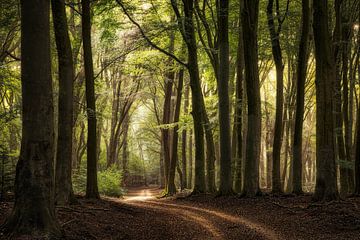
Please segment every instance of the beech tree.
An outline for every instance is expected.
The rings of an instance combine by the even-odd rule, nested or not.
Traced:
[[[35,236],[37,238],[60,238],[62,235],[61,227],[55,217],[54,196],[53,182],[54,176],[53,170],[54,148],[54,119],[52,82],[51,73],[50,44],[50,1],[43,0],[37,1],[21,0],[21,60],[22,108],[22,132],[21,149],[19,158],[16,169],[15,192],[15,201],[12,213],[1,228],[2,232],[6,235],[27,234]]]
[[[74,100],[73,93],[74,71],[74,66],[71,45],[68,30],[64,0],[57,1],[52,0],[51,3],[57,49],[59,66],[59,95],[58,128],[58,135],[57,146],[55,184],[56,203],[62,205],[67,204],[74,199],[72,185],[72,147],[73,125],[73,104]]]
[[[259,165],[260,155],[261,133],[261,111],[260,88],[258,64],[258,45],[257,34],[258,24],[259,4],[259,0],[243,0],[243,3],[241,11],[241,20],[243,31],[244,55],[245,63],[245,76],[247,96],[247,115],[248,121],[247,125],[246,146],[244,173],[244,179],[243,196],[254,196],[260,193],[259,184]]]
[[[316,166],[317,173],[315,191],[313,198],[317,201],[338,199],[338,195],[337,184],[334,145],[333,120],[333,88],[335,80],[335,66],[330,39],[329,26],[328,0],[320,0],[318,1],[313,1],[314,17],[313,23],[316,61],[316,97],[317,101],[316,108]]]
[[[88,198],[99,198],[97,178],[97,133],[96,129],[97,125],[96,114],[94,82],[94,76],[92,55],[91,36],[91,23],[90,4],[90,0],[82,0],[82,35],[84,54],[85,81],[86,89],[86,100],[88,125],[87,146],[87,173],[86,196]]]

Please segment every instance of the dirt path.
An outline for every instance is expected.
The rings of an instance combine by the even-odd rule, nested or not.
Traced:
[[[218,198],[208,195],[193,196],[188,198],[168,199],[156,199],[160,192],[159,188],[134,188],[122,199],[104,197],[100,200],[89,200],[79,196],[79,204],[66,207],[57,207],[56,210],[59,221],[63,228],[67,240],[271,240],[280,239],[303,240],[349,240],[353,239],[360,240],[360,198],[351,198],[345,201],[311,205],[311,196],[294,197],[284,196],[280,197],[266,196],[254,198],[240,198],[236,197]],[[13,202],[0,202],[0,225],[11,212]],[[23,240],[32,238],[17,238]]]
[[[154,187],[149,189],[133,189],[126,195],[124,200],[116,200],[137,208],[150,209],[158,213],[159,216],[163,216],[164,213],[169,214],[176,218],[180,218],[184,220],[188,228],[195,228],[195,234],[199,228],[203,230],[199,239],[264,239],[271,240],[282,239],[280,235],[267,227],[241,216],[232,215],[215,209],[193,206],[189,203],[183,202],[177,202],[175,203],[165,199],[157,199],[156,196],[160,191]],[[178,232],[182,232],[181,225],[172,230],[170,225],[168,230],[173,231],[173,235],[176,236]],[[164,217],[163,220],[165,223],[169,220]],[[192,237],[197,239],[196,235]]]

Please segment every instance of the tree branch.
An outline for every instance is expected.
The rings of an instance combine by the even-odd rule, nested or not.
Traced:
[[[147,41],[150,46],[156,49],[166,55],[174,59],[175,61],[184,66],[187,67],[187,63],[185,63],[173,54],[172,54],[156,45],[145,33],[141,26],[136,22],[128,12],[124,5],[123,4],[120,0],[116,0],[116,1],[120,6],[122,9],[124,13],[128,18],[139,30],[143,38]]]

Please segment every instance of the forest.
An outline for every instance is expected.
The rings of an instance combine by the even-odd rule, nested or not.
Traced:
[[[0,239],[177,239],[295,239],[360,239],[360,0],[0,0]]]

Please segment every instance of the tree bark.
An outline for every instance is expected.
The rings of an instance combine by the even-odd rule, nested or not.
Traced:
[[[58,135],[56,161],[55,186],[55,198],[56,204],[63,205],[69,204],[74,199],[72,185],[72,145],[73,123],[73,92],[74,68],[72,52],[68,29],[64,0],[51,0],[55,36],[57,49],[59,70],[59,94],[58,127]]]
[[[317,101],[316,108],[316,169],[317,171],[315,191],[313,198],[316,201],[330,201],[338,198],[338,194],[335,159],[333,126],[334,122],[333,109],[333,88],[335,79],[335,64],[333,58],[332,48],[330,42],[330,38],[328,22],[328,0],[318,0],[313,2],[314,15],[314,21],[313,25],[314,31],[315,48],[316,68],[316,97]]]
[[[241,22],[239,18],[239,30],[237,52],[237,56],[236,69],[237,73],[236,78],[236,99],[235,110],[234,125],[234,129],[236,137],[236,145],[232,144],[236,149],[235,160],[236,158],[235,165],[235,169],[234,190],[236,193],[240,193],[242,189],[242,179],[243,145],[243,140],[242,125],[243,117],[242,119],[243,109],[243,81],[244,77],[243,73],[244,67],[244,53],[243,36]]]
[[[241,19],[243,30],[243,38],[245,49],[244,48],[245,70],[245,74],[248,108],[247,117],[246,154],[245,159],[243,196],[255,196],[260,192],[259,185],[259,165],[261,142],[261,110],[260,87],[258,65],[258,51],[257,36],[259,7],[259,0],[243,0],[243,4],[241,14]]]
[[[229,47],[228,24],[229,0],[223,0],[218,2],[218,23],[219,63],[218,94],[219,102],[218,106],[219,110],[220,145],[220,180],[219,195],[228,195],[233,193],[232,187],[231,156],[231,146],[230,123],[230,115],[229,92]]]
[[[19,234],[31,235],[36,238],[43,238],[60,239],[63,235],[60,226],[55,217],[54,196],[53,182],[54,176],[53,160],[54,158],[54,118],[51,70],[50,45],[50,25],[49,21],[50,5],[50,1],[41,0],[37,1],[25,0],[21,0],[21,51],[22,55],[21,68],[22,98],[22,137],[20,155],[16,168],[15,191],[15,201],[12,213],[1,228],[1,232],[5,235],[12,236]]]
[[[169,170],[169,175],[167,187],[166,192],[167,195],[173,195],[176,193],[175,178],[175,171],[177,166],[178,158],[178,140],[179,136],[178,131],[179,128],[177,124],[173,129],[172,140],[172,147],[170,163]],[[183,85],[184,71],[185,70],[181,69],[178,76],[179,80],[178,79],[177,95],[175,107],[174,119],[174,123],[179,123],[181,104],[182,93]],[[181,175],[183,174],[182,172]]]
[[[197,52],[197,45],[193,20],[194,10],[194,0],[183,0],[184,10],[184,19],[182,25],[182,19],[178,19],[180,29],[183,39],[186,44],[188,52],[188,62],[187,66],[190,78],[190,84],[192,96],[192,113],[194,125],[195,149],[195,174],[193,194],[202,193],[206,192],[205,177],[204,139],[204,109],[203,96],[201,88],[201,84],[199,74],[199,70]],[[179,14],[179,9],[177,9],[177,3],[173,0],[172,1],[172,5],[175,11]]]
[[[283,82],[284,66],[282,58],[282,52],[280,44],[280,30],[281,26],[280,19],[279,23],[278,30],[276,29],[275,24],[274,18],[273,11],[274,0],[268,0],[267,12],[268,26],[270,34],[271,39],[272,51],[273,58],[275,63],[276,73],[276,108],[273,145],[272,158],[273,162],[272,167],[272,193],[282,193],[280,174],[280,167],[281,153],[283,130],[282,126],[283,116],[283,105],[284,99],[283,92],[284,84]],[[277,18],[281,18],[278,15]]]
[[[188,174],[187,169],[187,150],[186,152],[187,146],[187,132],[185,128],[182,132],[182,168],[183,180],[183,184],[182,189],[184,189],[188,187],[188,182],[187,178]],[[189,102],[189,85],[187,85],[185,86],[184,97],[184,115],[186,115],[188,114]]]
[[[302,163],[303,159],[302,154],[302,144],[304,109],[305,85],[307,68],[308,56],[309,37],[310,27],[310,13],[309,0],[302,0],[302,18],[301,37],[299,46],[299,50],[297,64],[297,83],[296,104],[295,123],[293,141],[293,171],[292,178],[293,176],[292,184],[293,182],[292,191],[295,194],[303,194],[302,185],[302,176],[303,172],[302,167]]]
[[[88,125],[87,148],[87,173],[86,196],[88,198],[100,198],[98,191],[97,174],[97,151],[96,147],[97,139],[97,134],[96,127],[97,127],[95,98],[94,79],[93,63],[92,56],[91,35],[91,31],[90,0],[84,0],[81,2],[82,6],[82,32],[84,55],[85,78],[86,90],[86,97],[87,113]]]

